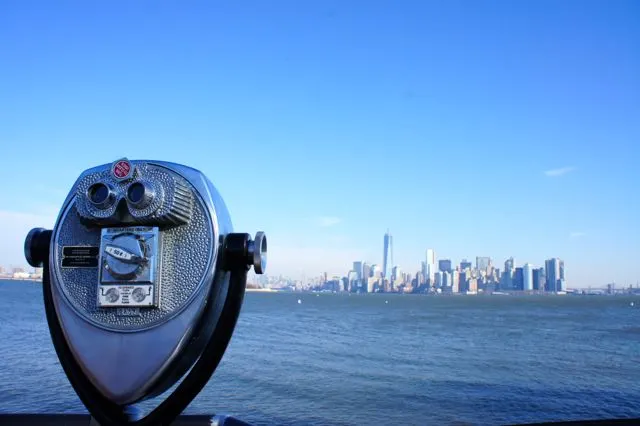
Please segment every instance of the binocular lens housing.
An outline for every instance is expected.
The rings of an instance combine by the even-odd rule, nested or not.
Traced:
[[[145,190],[144,184],[140,183],[141,182],[137,182],[132,184],[129,188],[127,193],[129,201],[134,204],[141,202],[144,198]]]
[[[149,206],[153,200],[155,194],[153,189],[150,184],[143,182],[134,182],[128,187],[126,195],[127,200],[130,204],[136,208],[140,209]]]
[[[100,209],[104,209],[109,207],[113,203],[114,199],[114,194],[112,190],[106,183],[99,182],[90,186],[87,191],[87,196],[91,203],[96,207]]]

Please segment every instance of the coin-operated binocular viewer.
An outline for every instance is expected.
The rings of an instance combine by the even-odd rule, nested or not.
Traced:
[[[231,337],[241,308],[249,267],[260,275],[266,267],[267,242],[264,234],[233,233],[229,212],[216,189],[201,172],[182,165],[157,161],[130,161],[122,159],[112,163],[89,169],[81,174],[66,199],[53,230],[33,229],[25,240],[25,255],[30,265],[43,268],[43,290],[46,315],[54,346],[63,368],[74,389],[92,416],[100,425],[123,424],[155,425],[170,424],[202,389],[219,363]],[[128,415],[131,404],[162,394],[183,379],[166,399],[142,419],[135,419]]]

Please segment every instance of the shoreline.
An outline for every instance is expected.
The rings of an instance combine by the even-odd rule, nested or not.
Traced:
[[[257,292],[276,293],[280,292],[282,291],[266,288],[247,288],[246,287],[245,292]]]
[[[612,294],[608,294],[604,292],[582,293],[582,289],[579,289],[561,293],[553,293],[541,292],[537,293],[517,292],[479,292],[474,294],[452,293],[454,294],[442,293],[399,293],[395,292],[391,293],[356,293],[340,292],[310,291],[306,290],[300,291],[291,291],[267,288],[246,288],[244,292],[251,293],[281,293],[304,294],[339,294],[368,295],[370,294],[412,296],[441,297],[480,296],[478,297],[495,296],[513,296],[517,297],[526,296],[612,296],[639,296],[640,293],[635,293],[617,292]],[[0,277],[0,281],[7,281],[41,283],[43,278],[26,278]]]
[[[0,277],[0,281],[26,281],[37,282],[41,282],[42,278],[24,278],[4,277]]]

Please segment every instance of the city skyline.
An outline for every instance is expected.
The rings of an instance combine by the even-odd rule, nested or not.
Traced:
[[[389,266],[389,259],[393,259],[393,237],[388,228],[383,238],[382,270],[378,264],[360,260],[354,261],[352,269],[343,276],[334,274],[329,281],[329,275],[326,271],[315,288],[325,290],[364,293],[384,292],[417,293],[445,292],[450,293],[470,293],[504,291],[542,291],[558,293],[566,292],[567,286],[564,261],[558,258],[545,259],[545,267],[536,267],[526,261],[521,267],[512,256],[504,261],[504,269],[494,264],[490,256],[476,256],[475,265],[464,258],[458,263],[448,258],[438,258],[435,248],[425,249],[425,260],[421,262],[421,268],[414,273],[403,271],[400,265]],[[303,282],[302,286],[308,285]]]
[[[549,261],[555,259],[559,260],[561,265],[554,265],[555,277],[562,275],[563,280],[565,279],[564,268],[564,261],[556,257],[547,257],[539,262],[533,262],[529,259],[518,263],[517,256],[509,256],[503,261],[487,255],[455,259],[447,256],[440,257],[434,248],[428,248],[424,250],[425,255],[423,260],[418,262],[419,266],[413,270],[411,266],[405,266],[393,262],[394,256],[393,236],[387,227],[383,240],[383,248],[380,262],[361,258],[352,261],[344,260],[345,267],[358,264],[377,269],[382,279],[390,280],[396,276],[396,272],[416,276],[416,272],[420,272],[429,280],[434,281],[436,273],[448,269],[449,271],[470,269],[474,271],[485,270],[490,266],[500,271],[505,271],[508,267],[513,270],[526,268],[533,270],[549,268]],[[277,273],[265,274],[267,276],[281,276],[287,281],[311,282],[316,277],[348,277],[350,274],[334,270],[330,271],[326,269],[322,272],[302,271],[299,276],[288,274]],[[585,285],[579,282],[573,282],[569,285],[564,284],[564,288],[583,289],[591,287],[602,288],[612,283],[624,286],[631,285],[637,286],[639,281],[618,282],[614,280],[606,280],[602,282]],[[27,272],[40,270],[28,266],[23,257],[19,262],[4,264],[0,258],[0,274],[12,271]],[[531,276],[525,273],[523,278],[525,287],[527,277],[531,280]],[[271,260],[271,253],[268,259]]]
[[[554,257],[544,260],[544,267],[538,267],[527,261],[520,265],[513,256],[505,260],[503,269],[489,256],[475,256],[475,263],[464,258],[458,262],[449,258],[439,258],[433,248],[425,249],[425,259],[416,273],[406,272],[398,265],[393,263],[393,236],[388,228],[383,239],[382,265],[364,260],[353,261],[353,267],[344,275],[324,272],[319,277],[297,280],[282,277],[275,283],[296,290],[307,290],[311,289],[365,293],[387,292],[404,293],[467,293],[513,291],[561,293],[593,287],[567,286],[564,260]],[[0,264],[0,277],[27,278],[41,278],[42,268],[4,267]],[[273,281],[267,274],[258,278],[254,273],[250,273],[249,284],[254,286],[259,281],[264,285]],[[609,293],[615,288],[616,282],[606,284]],[[629,283],[629,292],[634,283]],[[636,282],[636,292],[640,283]],[[627,286],[623,282],[622,289]]]
[[[51,227],[68,191],[83,170],[121,158],[170,160],[201,170],[219,189],[238,232],[264,231],[269,239],[269,274],[297,277],[344,272],[353,259],[369,259],[381,265],[380,234],[392,229],[394,262],[409,271],[419,268],[426,248],[434,246],[440,256],[457,259],[488,255],[495,259],[514,258],[542,262],[553,254],[571,266],[571,284],[586,287],[609,282],[634,283],[640,278],[640,228],[638,220],[639,145],[640,35],[638,2],[430,2],[308,2],[302,7],[258,2],[251,7],[238,3],[166,4],[150,15],[148,5],[138,2],[105,5],[74,0],[60,4],[41,3],[36,9],[15,1],[3,7],[0,50],[9,67],[0,67],[0,143],[4,167],[0,168],[0,264],[24,265],[22,247],[26,233],[33,227]]]

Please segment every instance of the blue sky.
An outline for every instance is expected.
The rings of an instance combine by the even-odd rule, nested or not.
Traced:
[[[486,254],[501,266],[508,255],[539,266],[551,255],[565,259],[569,287],[640,281],[639,185],[640,133],[640,3],[632,1],[436,1],[252,1],[212,2],[3,2],[0,18],[0,181],[0,264],[23,264],[21,246],[24,234],[31,226],[50,225],[70,185],[83,169],[124,156],[181,162],[202,170],[222,192],[239,231],[266,230],[270,244],[270,273],[311,276],[323,272],[345,274],[354,259],[381,263],[384,231],[389,228],[394,236],[396,264],[414,273],[429,247],[454,261]]]

